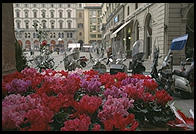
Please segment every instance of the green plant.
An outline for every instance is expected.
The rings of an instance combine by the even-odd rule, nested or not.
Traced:
[[[27,59],[26,58],[23,54],[23,51],[21,46],[16,40],[15,45],[15,52],[16,64],[16,68],[18,72],[22,71],[24,68],[28,67],[27,63]]]

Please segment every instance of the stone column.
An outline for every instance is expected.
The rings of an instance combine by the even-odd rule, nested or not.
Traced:
[[[15,44],[14,44],[16,40],[14,32],[14,22],[13,7],[13,3],[2,3],[2,75],[5,75],[13,72],[16,71],[15,51]]]

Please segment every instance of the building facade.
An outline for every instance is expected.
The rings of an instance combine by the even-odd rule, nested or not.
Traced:
[[[80,43],[81,47],[83,46],[84,40],[84,3],[80,3],[79,5],[78,3],[78,8],[76,10],[76,15],[77,29],[77,35],[76,36],[78,37],[76,38],[78,43]]]
[[[67,48],[67,44],[70,43],[78,42],[77,35],[76,9],[79,8],[84,7],[77,3],[27,3],[14,3],[14,18],[15,34],[18,41],[23,47],[24,49],[29,50],[38,50],[39,46],[39,41],[37,37],[37,35],[33,26],[36,23],[42,27],[48,34],[47,38],[44,40],[52,47],[50,48],[54,50],[55,46],[60,46],[63,48]]]
[[[114,46],[112,42],[120,39],[119,45],[124,47],[126,53],[131,55],[131,50],[134,42],[140,39],[144,41],[144,46],[143,50],[145,54],[145,58],[152,61],[153,51],[155,46],[160,48],[160,54],[163,58],[168,52],[169,48],[171,44],[172,39],[187,34],[190,36],[186,45],[186,48],[181,51],[174,51],[174,64],[179,64],[181,60],[183,60],[189,53],[189,51],[192,52],[194,41],[194,11],[194,3],[116,3],[103,3],[107,5],[106,6],[105,14],[103,13],[101,14],[106,16],[106,26],[103,32],[104,35],[103,40]],[[118,15],[123,16],[122,18],[115,17]],[[119,21],[115,26],[115,19]],[[112,20],[110,16],[115,16]],[[118,24],[121,22],[123,24]],[[113,28],[115,30],[110,30]]]
[[[101,27],[100,27],[102,23],[101,22],[101,4],[89,3],[87,5],[87,2],[84,8],[84,35],[85,33],[84,38],[84,44],[89,45],[97,44],[101,44],[102,42],[102,38]]]

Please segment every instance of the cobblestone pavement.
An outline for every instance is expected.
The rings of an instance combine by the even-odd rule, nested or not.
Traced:
[[[184,99],[176,97],[174,97],[175,104],[174,105],[188,116],[190,117],[191,116],[189,112],[189,109],[192,109],[194,112],[194,99]],[[57,54],[55,51],[52,55],[53,58],[54,56],[54,60],[56,65],[62,61],[64,57],[64,53]],[[151,67],[152,63],[152,61],[148,60],[149,61],[144,61],[144,63],[143,63],[146,68],[146,72],[150,72]],[[89,60],[89,53],[87,52],[80,52],[80,56],[86,56]],[[57,68],[56,70],[64,70],[64,65],[62,62]],[[92,63],[87,64],[87,67],[84,68],[84,70],[87,70],[91,69],[92,65]],[[123,63],[128,67],[130,59],[128,59]],[[161,66],[162,59],[161,61],[160,59],[159,64],[157,68],[159,69]],[[181,67],[177,66],[174,66],[174,69],[178,69]],[[109,72],[109,67],[107,67],[107,71]],[[95,55],[93,55],[93,57],[98,57]],[[37,53],[38,52],[35,52],[35,56]],[[66,53],[69,54],[69,52]],[[105,55],[104,55],[105,57],[107,56]]]

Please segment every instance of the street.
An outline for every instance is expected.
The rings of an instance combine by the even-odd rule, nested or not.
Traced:
[[[184,99],[177,97],[173,97],[175,102],[174,106],[178,109],[179,109],[185,114],[190,117],[191,117],[191,113],[190,115],[189,111],[191,108],[194,112],[194,99]],[[55,62],[55,66],[59,64],[60,65],[55,69],[58,70],[64,70],[64,63],[58,64],[61,62],[59,61],[62,61],[64,57],[64,53],[59,53],[58,55],[55,51],[52,55],[52,58],[53,56]],[[149,72],[151,67],[151,62],[150,64],[147,60],[144,64],[146,68],[146,71]],[[90,56],[89,58],[89,53],[87,52],[80,52],[80,56],[86,56],[89,60]],[[84,68],[82,69],[86,70],[90,70],[92,67],[92,63],[90,63]],[[128,68],[129,62],[130,59],[127,59],[124,63]],[[109,67],[107,67],[107,72],[109,72]],[[92,55],[93,57],[97,57],[97,55]],[[35,52],[35,55],[39,54],[37,53],[39,52]],[[65,52],[68,54],[71,52]],[[28,56],[30,55],[28,52]],[[103,63],[105,64],[104,61]],[[105,54],[104,56],[106,56]]]

